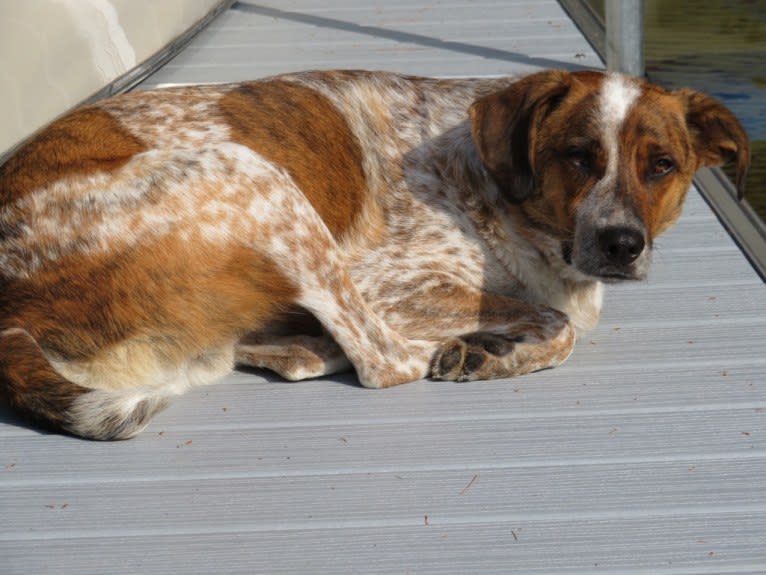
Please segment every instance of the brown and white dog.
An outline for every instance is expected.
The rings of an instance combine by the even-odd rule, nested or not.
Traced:
[[[0,169],[0,391],[15,408],[42,423],[92,439],[127,438],[139,432],[171,396],[220,378],[237,363],[272,369],[288,379],[311,378],[354,367],[362,386],[380,388],[423,379],[464,380],[513,376],[560,364],[571,354],[577,332],[594,327],[601,311],[602,283],[644,278],[654,239],[677,219],[697,168],[736,160],[740,191],[749,162],[748,138],[734,116],[715,100],[690,90],[669,92],[640,80],[599,72],[548,71],[516,79],[441,80],[349,71],[304,73],[239,84],[185,87],[127,94],[74,111],[36,136]]]

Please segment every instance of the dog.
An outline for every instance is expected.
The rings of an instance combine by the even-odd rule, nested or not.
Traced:
[[[742,194],[750,156],[747,135],[732,113],[711,97],[687,89],[668,91],[642,80],[608,72],[551,70],[514,78],[444,80],[365,71],[317,71],[236,84],[180,87],[129,93],[75,110],[37,134],[0,168],[0,392],[19,413],[56,430],[98,440],[134,437],[172,396],[221,378],[237,364],[269,369],[290,380],[313,378],[353,368],[364,387],[383,388],[426,378],[457,381],[509,377],[559,365],[571,354],[577,335],[594,327],[599,317],[604,284],[645,278],[654,239],[677,220],[696,169],[736,161],[737,187]]]

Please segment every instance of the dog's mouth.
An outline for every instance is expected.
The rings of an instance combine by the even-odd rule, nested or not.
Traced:
[[[593,279],[607,283],[616,283],[632,281],[639,281],[644,279],[646,275],[645,265],[636,265],[638,262],[619,267],[604,261],[599,257],[585,257],[574,258],[574,242],[570,241],[563,241],[561,244],[561,256],[564,262],[581,274]]]
[[[627,281],[639,281],[643,279],[643,276],[636,273],[619,272],[611,271],[606,271],[594,276],[598,279],[606,283],[617,283]]]

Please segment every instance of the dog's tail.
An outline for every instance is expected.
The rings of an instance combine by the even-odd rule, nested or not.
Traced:
[[[50,428],[90,439],[104,440],[127,439],[139,433],[146,425],[154,414],[167,405],[167,397],[140,390],[102,390],[92,389],[73,383],[55,371],[32,336],[23,329],[13,328],[0,332],[0,399],[4,396],[14,409],[34,422]]]

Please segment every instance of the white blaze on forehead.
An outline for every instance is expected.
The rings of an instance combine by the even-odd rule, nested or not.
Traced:
[[[636,83],[629,78],[618,74],[609,74],[604,82],[600,93],[599,106],[602,118],[605,124],[610,124],[614,126],[619,126],[624,120],[631,106],[640,95],[640,89]]]
[[[610,73],[606,78],[602,86],[599,96],[598,112],[602,130],[603,142],[608,156],[606,173],[603,179],[609,179],[615,176],[618,164],[619,146],[619,140],[618,135],[621,127],[627,116],[630,109],[642,93],[637,83],[629,78],[616,73]]]

